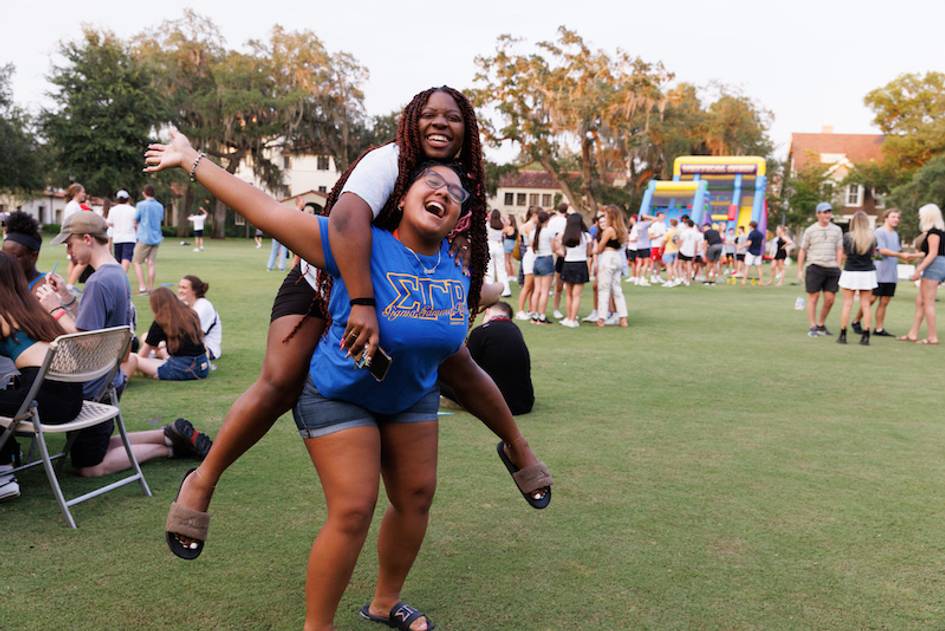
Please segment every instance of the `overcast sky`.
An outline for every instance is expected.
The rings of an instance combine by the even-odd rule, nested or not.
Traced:
[[[347,50],[371,71],[365,88],[368,113],[386,113],[403,105],[413,94],[432,85],[447,83],[461,89],[472,84],[475,55],[492,53],[497,35],[509,33],[532,42],[554,37],[560,24],[577,31],[591,46],[612,52],[618,47],[649,61],[660,61],[681,80],[704,85],[716,80],[736,87],[774,113],[771,135],[781,153],[786,150],[791,132],[815,132],[828,123],[839,133],[876,133],[862,96],[903,72],[945,71],[942,30],[945,19],[945,2],[905,0],[880,2],[875,0],[703,1],[650,2],[581,0],[529,2],[483,0],[468,2],[270,0],[263,2],[232,0],[133,2],[126,0],[0,0],[0,63],[15,63],[14,99],[33,110],[48,102],[46,79],[59,40],[77,37],[84,22],[129,36],[181,15],[187,6],[213,19],[233,48],[252,38],[265,38],[271,25],[314,30],[331,51]],[[499,159],[512,157],[504,152],[492,156]]]

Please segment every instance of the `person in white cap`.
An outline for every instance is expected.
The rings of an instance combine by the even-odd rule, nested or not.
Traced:
[[[131,201],[129,193],[125,190],[119,190],[115,196],[116,204],[110,208],[107,219],[107,225],[111,227],[114,256],[126,272],[129,268],[132,261],[136,238],[136,232],[134,223],[135,209],[130,203]]]
[[[804,272],[805,261],[809,262],[805,277],[805,289],[808,294],[807,313],[810,327],[808,333],[809,337],[826,336],[832,335],[826,327],[826,319],[833,305],[839,287],[840,271],[840,261],[843,255],[842,239],[843,235],[841,228],[832,222],[832,205],[827,202],[821,202],[816,207],[817,222],[808,227],[803,234],[798,257],[798,281]],[[822,291],[824,300],[818,321],[816,307]]]

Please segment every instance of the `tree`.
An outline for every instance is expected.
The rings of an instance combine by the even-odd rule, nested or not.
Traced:
[[[945,155],[941,155],[932,159],[914,173],[909,181],[894,188],[888,198],[888,205],[900,208],[902,212],[902,222],[900,230],[906,239],[910,239],[918,235],[918,220],[917,209],[926,203],[935,203],[941,208],[945,208]]]
[[[817,163],[807,167],[785,180],[782,195],[787,200],[785,216],[786,224],[794,228],[799,228],[811,222],[814,216],[817,203],[832,197],[831,183],[823,166]]]
[[[152,88],[147,71],[129,53],[127,46],[112,33],[85,28],[79,41],[60,43],[60,52],[66,62],[54,68],[48,80],[56,87],[50,95],[57,106],[41,115],[42,128],[60,172],[60,184],[79,180],[91,194],[112,195],[118,188],[135,189],[145,181],[141,169],[143,148],[147,146],[153,129],[162,118],[162,100]]]
[[[632,160],[633,139],[647,128],[651,114],[662,104],[661,85],[671,77],[660,64],[650,64],[619,50],[613,57],[603,51],[592,51],[578,34],[560,26],[557,41],[538,42],[538,53],[521,54],[514,51],[518,41],[508,35],[499,36],[495,55],[476,57],[477,72],[472,97],[478,107],[495,113],[501,121],[497,127],[484,116],[483,132],[494,145],[510,140],[519,146],[523,162],[537,162],[548,173],[572,206],[587,212],[595,212],[597,207],[595,189],[600,187],[601,173],[611,164],[618,164],[623,172]],[[577,186],[572,186],[562,163],[567,152],[575,150],[581,155]]]
[[[705,122],[705,140],[711,155],[755,155],[766,157],[772,153],[773,145],[767,135],[772,117],[771,113],[758,106],[748,97],[732,93],[723,87],[720,96],[707,108]]]
[[[917,73],[903,74],[881,87],[873,90],[865,96],[864,102],[874,113],[874,122],[886,136],[883,152],[890,165],[909,172],[924,165],[935,155],[945,152],[945,72],[927,72],[924,76]]]
[[[43,183],[41,153],[41,149],[35,141],[36,134],[32,131],[32,120],[26,113],[14,104],[10,84],[14,69],[12,64],[0,66],[0,191],[26,192],[42,188]]]
[[[333,155],[339,167],[343,169],[352,155],[352,140],[363,116],[361,85],[367,74],[349,54],[329,54],[320,40],[311,31],[289,32],[276,25],[267,41],[250,41],[247,52],[229,50],[215,23],[188,9],[181,19],[163,23],[152,35],[141,35],[136,51],[155,71],[156,86],[169,97],[171,107],[167,122],[176,126],[200,148],[233,174],[245,162],[264,186],[277,194],[286,192],[281,165],[272,160],[277,153],[310,152]],[[226,208],[218,201],[214,207],[213,237],[224,237]]]

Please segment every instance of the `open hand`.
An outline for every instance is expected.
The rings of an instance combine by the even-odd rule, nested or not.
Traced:
[[[143,172],[153,173],[177,167],[191,167],[193,160],[194,150],[186,137],[175,129],[170,131],[170,142],[166,144],[155,143],[148,146],[145,156],[146,167]]]

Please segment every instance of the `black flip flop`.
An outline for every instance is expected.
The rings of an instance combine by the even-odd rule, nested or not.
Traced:
[[[549,477],[549,482],[546,486],[535,489],[530,493],[525,492],[519,484],[519,474],[523,472],[517,468],[510,460],[504,448],[504,442],[500,441],[497,445],[497,452],[500,459],[506,467],[516,485],[516,487],[529,505],[536,509],[544,509],[550,504],[551,498],[551,487],[550,474],[543,463],[538,463],[532,467],[538,467],[540,472],[544,473]],[[533,493],[542,489],[543,487],[546,491],[541,497],[537,499],[532,496]],[[529,467],[524,470],[528,471]]]
[[[176,501],[184,483],[189,475],[196,471],[196,468],[192,468],[184,474],[176,497],[169,511],[165,531],[166,543],[173,554],[185,560],[194,560],[200,555],[204,547],[210,514],[177,505]],[[196,546],[185,546],[179,539],[179,534],[195,540]],[[190,532],[180,532],[186,529]]]
[[[369,603],[365,604],[359,611],[359,615],[365,620],[372,622],[386,625],[391,628],[397,629],[401,631],[410,631],[411,624],[420,618],[425,618],[427,625],[427,631],[434,631],[436,626],[428,615],[412,607],[401,601],[395,604],[391,609],[388,617],[376,616],[370,613],[369,607]]]

